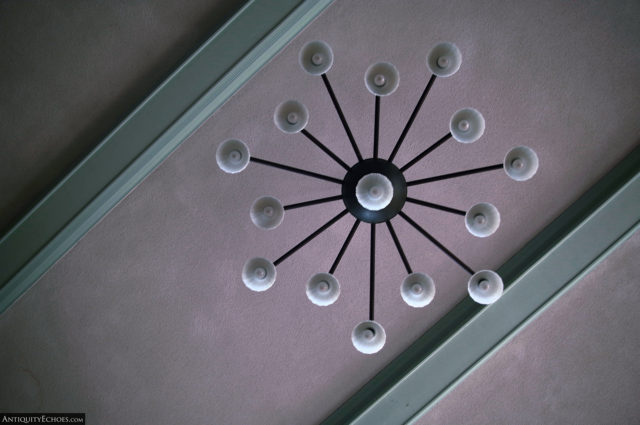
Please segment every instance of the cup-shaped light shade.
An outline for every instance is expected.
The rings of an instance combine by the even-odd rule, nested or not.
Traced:
[[[333,53],[331,47],[326,43],[322,41],[313,41],[306,44],[301,50],[299,56],[299,62],[302,68],[308,73],[312,75],[320,75],[329,71],[333,63]]]
[[[216,160],[220,169],[227,173],[231,173],[232,174],[240,172],[246,168],[250,159],[249,149],[245,143],[236,139],[229,139],[220,144],[216,152]]]
[[[340,286],[338,281],[332,274],[326,273],[317,273],[310,278],[306,286],[306,294],[309,300],[314,304],[320,306],[327,306],[333,304],[338,298],[340,294]]]
[[[403,281],[401,285],[401,295],[403,299],[409,306],[417,308],[423,307],[429,304],[433,299],[435,295],[435,285],[433,279],[427,275],[422,273],[410,273]]]
[[[475,109],[471,108],[464,108],[454,113],[450,121],[450,131],[455,140],[462,143],[471,143],[476,141],[483,135],[485,128],[485,121],[481,113]]]
[[[456,73],[460,67],[462,59],[461,53],[455,44],[447,42],[443,42],[436,45],[429,53],[427,57],[427,66],[432,73],[439,77],[448,77]]]
[[[357,350],[365,354],[374,354],[382,349],[386,340],[386,334],[383,327],[378,322],[372,321],[364,321],[355,326],[352,332],[352,343]]]
[[[473,235],[477,237],[487,237],[494,233],[498,228],[500,224],[500,215],[498,209],[493,205],[489,203],[478,203],[470,208],[465,215],[465,224],[468,231]]]
[[[243,267],[242,274],[242,279],[245,285],[250,289],[257,292],[261,292],[267,290],[275,283],[276,277],[276,269],[273,263],[266,259],[260,257],[256,257],[246,261]]]
[[[289,100],[278,105],[274,113],[274,122],[278,129],[285,133],[296,133],[304,129],[308,122],[309,117],[309,113],[306,107],[300,102],[293,100]]]
[[[499,299],[503,292],[503,282],[499,275],[495,272],[490,270],[477,271],[469,280],[468,285],[468,291],[471,298],[476,302],[480,304],[489,304],[493,303]]]
[[[399,84],[399,74],[396,68],[393,64],[385,62],[382,62],[371,65],[366,71],[364,79],[367,89],[373,94],[379,96],[384,96],[392,94],[397,88]]]
[[[284,217],[284,208],[280,201],[276,198],[269,196],[264,196],[255,200],[250,209],[250,216],[253,223],[259,228],[267,230],[274,229],[280,225]]]
[[[524,181],[529,179],[535,175],[538,169],[539,161],[536,153],[530,148],[523,146],[522,146],[511,149],[506,156],[504,162],[504,168],[507,175],[514,180],[519,181]]]
[[[393,186],[390,180],[385,176],[379,173],[370,173],[361,178],[356,185],[356,197],[359,203],[365,208],[372,211],[377,211],[387,207],[393,198]]]

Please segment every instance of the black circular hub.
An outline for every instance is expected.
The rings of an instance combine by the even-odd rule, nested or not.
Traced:
[[[347,210],[355,217],[365,222],[372,223],[380,223],[392,218],[403,208],[407,195],[407,188],[406,181],[401,171],[389,161],[371,158],[362,161],[353,166],[347,173],[343,180],[342,189],[342,197]],[[378,173],[383,175],[391,181],[393,188],[393,197],[390,203],[385,208],[375,211],[364,208],[357,199],[356,194],[356,187],[361,178],[372,173]]]

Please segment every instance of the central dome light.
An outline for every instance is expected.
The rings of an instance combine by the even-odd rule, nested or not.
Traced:
[[[356,188],[356,197],[359,203],[365,208],[372,211],[378,211],[388,206],[393,198],[393,186],[390,180],[385,176],[379,173],[370,173],[361,178],[358,182]]]

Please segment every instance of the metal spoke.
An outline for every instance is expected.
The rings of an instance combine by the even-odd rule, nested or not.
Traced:
[[[288,171],[320,179],[327,181],[333,182],[338,184],[342,184],[342,180],[328,176],[305,170],[274,162],[266,160],[251,156],[250,161],[257,163]]]
[[[400,170],[403,172],[408,169],[433,151],[440,146],[450,138],[452,137],[452,133],[448,133],[418,155],[408,163],[403,166]]]
[[[401,211],[398,214],[410,224],[424,236],[428,239],[466,271],[473,276],[474,271],[450,251],[442,244],[425,230],[414,221]]]
[[[375,244],[376,224],[371,222],[371,232],[370,255],[370,292],[369,315],[369,320],[374,321],[375,290]]]
[[[305,129],[300,132],[309,139],[313,143],[340,165],[348,171],[350,168],[345,162],[328,148],[315,137]]]
[[[345,209],[314,232],[275,261],[272,263],[276,266],[278,265],[287,258],[301,248],[327,229],[345,215],[348,211]]]
[[[452,208],[445,206],[416,199],[407,197],[405,201],[423,206],[448,212],[459,215],[463,216],[467,215],[465,211]]]
[[[387,219],[386,224],[396,247],[403,263],[406,269],[408,274],[412,274],[412,270],[404,252],[397,236],[390,221]]]
[[[356,142],[353,136],[340,106],[336,97],[326,74],[321,75],[323,81],[342,124],[346,132],[350,142],[359,161],[364,160],[359,150]]]
[[[495,165],[467,170],[436,176],[407,182],[407,186],[411,186],[423,184],[442,180],[460,177],[463,176],[480,173],[496,170],[503,169],[503,164],[497,164]]]
[[[378,158],[379,136],[379,129],[380,107],[380,96],[375,95],[375,106],[374,129],[374,141],[373,154],[373,158]]]
[[[334,273],[346,250],[352,239],[361,221],[357,218],[349,233],[338,254],[336,258],[329,271],[330,275]]]
[[[321,198],[313,200],[302,202],[294,204],[285,205],[283,210],[287,210],[305,207],[319,204],[329,202],[340,200],[342,199],[342,195],[337,195],[331,197]]]
[[[396,143],[388,160],[392,162],[405,138],[415,119],[436,78],[436,74],[433,74],[430,79],[412,113],[409,119],[402,132],[400,137]]]

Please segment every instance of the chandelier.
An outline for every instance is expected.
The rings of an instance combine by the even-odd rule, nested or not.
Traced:
[[[372,157],[365,158],[359,149],[328,78],[327,74],[333,63],[333,51],[327,43],[320,41],[311,41],[300,50],[299,62],[304,71],[315,76],[320,75],[358,161],[355,165],[349,165],[309,132],[306,127],[309,115],[307,108],[299,101],[289,100],[277,105],[274,115],[274,122],[278,129],[287,134],[300,133],[345,170],[344,177],[338,178],[251,156],[245,142],[232,138],[221,143],[216,152],[217,163],[223,171],[234,174],[244,170],[250,162],[264,165],[334,183],[341,188],[340,195],[284,205],[275,197],[265,196],[256,199],[250,209],[250,218],[259,229],[273,229],[279,226],[288,210],[341,200],[346,208],[273,262],[263,257],[250,258],[243,266],[242,280],[249,289],[260,292],[268,289],[275,283],[277,266],[349,213],[355,220],[328,272],[315,273],[306,283],[306,296],[316,306],[332,305],[340,296],[340,284],[334,273],[361,223],[368,223],[370,228],[369,318],[354,327],[351,336],[354,347],[363,354],[377,353],[385,344],[386,334],[382,325],[374,320],[375,286],[376,226],[384,222],[408,274],[400,284],[400,296],[411,307],[419,308],[428,305],[434,298],[436,290],[434,281],[427,273],[413,272],[391,221],[398,215],[470,275],[467,285],[469,296],[479,304],[491,304],[499,299],[503,291],[503,279],[493,270],[475,271],[401,210],[407,202],[464,217],[465,226],[472,235],[482,238],[490,236],[499,228],[500,215],[496,207],[489,203],[479,203],[464,211],[407,196],[409,187],[452,178],[503,169],[507,176],[517,181],[528,180],[537,172],[538,158],[533,150],[524,146],[515,147],[507,153],[502,163],[409,181],[404,176],[405,172],[451,138],[463,144],[473,143],[484,134],[485,124],[482,114],[474,108],[465,108],[453,113],[449,125],[450,131],[404,165],[398,166],[393,161],[408,133],[437,77],[449,77],[458,72],[462,59],[459,49],[453,43],[439,43],[427,55],[426,64],[432,74],[388,159],[380,158],[378,153],[379,137],[380,99],[393,93],[399,85],[399,74],[395,66],[386,62],[375,63],[366,70],[364,77],[365,86],[375,97],[374,139]]]

